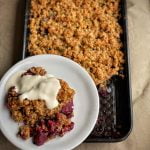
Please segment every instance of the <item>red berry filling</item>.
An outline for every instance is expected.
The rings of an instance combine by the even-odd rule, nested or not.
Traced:
[[[62,109],[61,112],[67,116],[69,118],[70,118],[74,115],[72,114],[73,112],[73,101],[71,101],[65,105]]]
[[[58,113],[55,118],[42,120],[38,122],[33,132],[34,132],[33,139],[34,144],[35,144],[39,146],[45,143],[48,139],[53,138],[56,136],[62,136],[67,132],[73,129],[74,127],[74,123],[70,121],[71,122],[67,122],[67,124],[62,123],[60,119],[61,119],[62,115],[64,118],[64,114],[60,113]]]

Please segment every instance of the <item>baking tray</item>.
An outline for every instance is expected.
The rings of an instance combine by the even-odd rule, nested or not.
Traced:
[[[132,114],[131,93],[130,77],[129,58],[128,40],[127,23],[127,9],[126,0],[121,0],[121,16],[120,23],[123,29],[123,33],[121,38],[123,43],[123,50],[125,58],[124,71],[120,73],[124,74],[124,78],[117,76],[113,76],[108,82],[106,87],[104,88],[97,87],[99,92],[100,100],[100,106],[101,106],[97,123],[94,129],[89,136],[85,141],[86,142],[118,142],[126,139],[130,133],[132,128]],[[30,8],[30,0],[26,0],[25,3],[24,27],[23,45],[23,49],[22,58],[23,59],[29,56],[28,51],[27,53],[28,34],[29,32],[27,27],[28,23],[29,14]]]

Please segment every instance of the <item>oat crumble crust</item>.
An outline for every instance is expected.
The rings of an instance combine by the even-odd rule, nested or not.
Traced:
[[[69,58],[75,61],[83,66],[87,70],[94,80],[97,85],[105,83],[109,79],[114,75],[118,75],[118,71],[123,69],[122,65],[124,62],[122,48],[122,43],[120,37],[122,33],[122,29],[119,24],[120,14],[120,0],[31,0],[31,6],[29,20],[29,40],[27,48],[30,55],[47,54],[52,54],[61,55]]]

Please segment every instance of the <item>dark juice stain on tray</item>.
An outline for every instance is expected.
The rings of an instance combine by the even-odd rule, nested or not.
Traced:
[[[113,76],[108,82],[106,86],[107,87],[97,87],[99,93],[100,101],[100,110],[98,119],[94,129],[93,130],[89,136],[85,141],[86,142],[116,142],[121,141],[127,138],[132,128],[132,113],[131,98],[130,77],[129,72],[130,74],[129,67],[128,46],[127,31],[127,27],[126,6],[126,0],[121,0],[121,5],[120,3],[121,9],[121,16],[120,23],[123,29],[123,33],[121,39],[123,43],[123,50],[125,57],[124,71],[122,73],[124,76],[124,78],[117,76]],[[27,47],[28,37],[29,32],[27,28],[29,13],[29,8],[30,0],[26,0],[25,20],[24,29],[24,35],[23,40],[24,38],[23,53],[22,58],[28,57],[29,55],[27,51]]]
[[[114,87],[112,83],[111,82],[105,87],[100,87],[98,88],[100,99],[100,107],[101,105],[99,117],[95,127],[92,133],[91,134],[91,138],[92,136],[101,137],[113,137],[116,132],[116,109],[115,101],[113,101],[114,97]]]
[[[130,130],[130,118],[129,116],[129,121],[127,121],[128,118],[124,111],[123,113],[122,111],[123,111],[122,107],[124,107],[123,102],[118,102],[125,99],[123,97],[119,96],[121,91],[122,93],[123,91],[123,87],[124,86],[120,87],[120,81],[123,79],[116,79],[119,77],[115,77],[111,80],[109,81],[106,87],[98,87],[98,90],[100,98],[100,111],[98,119],[94,129],[93,130],[91,134],[87,139],[88,142],[99,141],[118,141],[126,135]],[[127,117],[127,119],[124,119],[126,120],[122,122],[123,117]],[[126,113],[131,112],[128,110],[124,110],[128,112]]]

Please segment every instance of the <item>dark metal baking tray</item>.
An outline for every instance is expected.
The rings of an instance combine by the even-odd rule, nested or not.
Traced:
[[[124,70],[122,73],[124,76],[124,78],[117,76],[113,76],[110,80],[105,88],[102,88],[98,87],[98,89],[100,97],[100,104],[101,106],[98,120],[93,131],[85,141],[86,142],[118,142],[126,139],[130,133],[132,128],[132,112],[131,95],[130,74],[129,55],[128,42],[127,21],[127,11],[126,0],[121,0],[121,5],[120,3],[121,9],[121,16],[120,23],[123,29],[123,33],[121,39],[123,43],[123,50],[125,59]],[[25,12],[24,21],[24,29],[23,44],[23,48],[22,59],[23,59],[29,56],[27,50],[28,36],[29,32],[27,27],[30,9],[30,0],[26,0]]]

